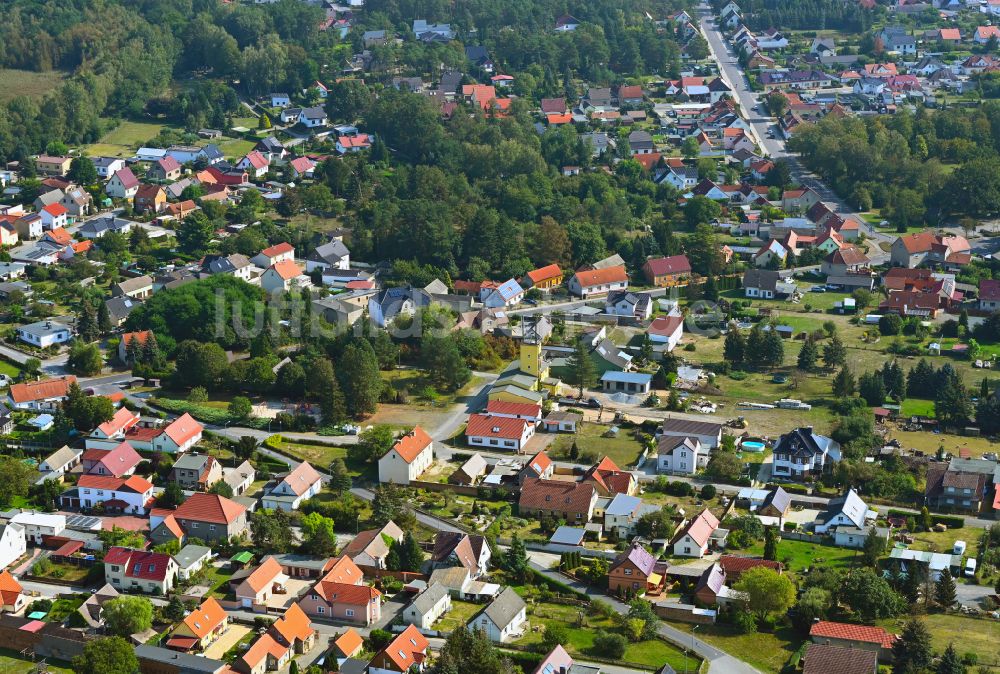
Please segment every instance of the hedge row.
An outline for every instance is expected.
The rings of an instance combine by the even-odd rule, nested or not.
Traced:
[[[942,524],[954,529],[964,528],[965,523],[964,518],[957,516],[941,515],[931,513],[931,520],[933,524]],[[897,517],[902,517],[906,518],[911,517],[918,518],[920,514],[896,510],[889,510],[887,515]]]

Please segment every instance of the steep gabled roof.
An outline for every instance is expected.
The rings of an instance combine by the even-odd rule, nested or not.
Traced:
[[[418,425],[408,433],[399,438],[392,447],[407,464],[412,463],[428,446],[432,444],[432,440],[428,434]]]
[[[246,507],[220,495],[204,493],[195,493],[186,499],[173,513],[178,519],[227,525],[232,523],[246,512]]]

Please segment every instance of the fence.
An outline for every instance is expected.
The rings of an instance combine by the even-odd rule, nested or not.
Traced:
[[[460,485],[449,483],[429,482],[418,480],[411,480],[409,486],[414,488],[423,489],[436,492],[443,492],[447,491],[466,496],[478,497],[482,490],[488,491],[496,489],[501,489],[508,492],[512,492],[515,488],[509,485],[490,485],[487,487],[481,487],[469,485]]]

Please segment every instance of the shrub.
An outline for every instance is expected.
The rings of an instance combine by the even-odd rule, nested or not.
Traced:
[[[701,499],[706,500],[710,500],[714,498],[717,494],[717,490],[715,486],[711,484],[705,484],[701,489],[699,494]]]
[[[604,657],[614,660],[620,660],[624,655],[628,643],[625,637],[616,633],[599,633],[594,640],[594,651],[600,654]]]

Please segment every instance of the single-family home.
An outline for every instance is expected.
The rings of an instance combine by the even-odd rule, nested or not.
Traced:
[[[168,155],[152,163],[147,170],[147,178],[154,180],[165,182],[174,181],[180,178],[182,171],[182,165],[173,157]]]
[[[853,650],[858,650],[876,654],[879,659],[887,662],[892,660],[892,649],[897,639],[895,635],[878,626],[861,625],[823,620],[811,624],[809,635],[813,644],[819,644]]]
[[[208,542],[223,541],[238,537],[248,531],[247,508],[241,504],[220,495],[199,492],[193,494],[174,510],[153,509],[150,514],[150,538],[157,545],[173,540],[182,540],[186,535]]]
[[[362,572],[348,557],[342,556],[335,567],[312,587],[303,597],[301,601],[302,608],[308,615],[322,619],[337,620],[367,626],[381,619],[381,592],[375,588],[364,584]]]
[[[648,320],[652,314],[652,301],[650,295],[643,293],[638,293],[626,290],[609,292],[605,299],[605,313],[615,316],[631,318],[642,321]]]
[[[53,203],[43,207],[38,214],[41,218],[42,222],[43,230],[49,230],[64,227],[68,225],[68,210],[60,203]]]
[[[712,546],[723,546],[727,532],[719,528],[719,519],[706,507],[688,523],[676,536],[672,542],[673,555],[683,557],[703,557]]]
[[[471,414],[468,420],[465,433],[468,445],[474,446],[501,449],[520,453],[535,432],[536,424],[525,419],[479,414]]]
[[[167,194],[162,186],[154,184],[143,183],[136,192],[133,201],[133,208],[136,213],[145,213],[156,214],[161,212],[167,205]]]
[[[111,443],[110,448],[87,448],[81,456],[83,473],[102,476],[123,477],[132,474],[142,458],[128,442],[119,442],[115,444]]]
[[[981,311],[991,313],[1000,310],[1000,280],[987,279],[983,279],[979,281],[977,308]]]
[[[61,535],[66,528],[67,515],[50,513],[43,513],[32,511],[22,511],[11,518],[9,522],[24,527],[26,540],[37,546],[41,546],[46,538]]]
[[[294,261],[295,253],[294,248],[289,242],[282,242],[264,249],[250,260],[255,265],[263,269],[266,269],[278,263],[285,261]]]
[[[527,478],[523,481],[518,502],[519,515],[523,517],[534,516],[552,516],[570,523],[587,523],[592,518],[599,494],[594,485],[556,480],[532,478]]]
[[[770,490],[756,510],[757,516],[777,518],[781,522],[788,514],[791,508],[791,498],[789,494],[779,486]]]
[[[774,299],[777,295],[777,285],[781,279],[780,275],[777,271],[762,269],[755,269],[751,268],[744,271],[743,281],[744,293],[746,297],[765,299]]]
[[[73,336],[73,330],[71,326],[49,320],[44,320],[17,327],[16,332],[18,339],[32,345],[43,349],[69,342]]]
[[[98,629],[104,626],[103,609],[103,605],[108,601],[121,595],[114,587],[107,583],[105,585],[94,592],[84,601],[77,611],[77,615],[81,618],[88,627],[92,629]]]
[[[283,593],[285,584],[288,580],[288,576],[284,572],[282,567],[275,557],[269,556],[237,585],[234,590],[235,597],[242,607],[249,608],[266,605],[267,601],[276,593]]]
[[[153,278],[147,274],[141,276],[124,279],[112,285],[111,292],[113,297],[128,297],[132,299],[145,299],[153,294]]]
[[[661,587],[663,583],[663,576],[655,572],[656,558],[650,553],[637,541],[615,559],[609,567],[608,576],[608,589],[615,594],[633,596]]]
[[[429,643],[416,626],[411,624],[398,635],[368,663],[368,674],[401,674],[422,671],[425,665]]]
[[[657,437],[667,436],[697,439],[703,447],[709,450],[718,448],[721,444],[723,429],[723,425],[716,422],[694,420],[675,418],[669,418],[664,420]]]
[[[551,477],[554,472],[555,464],[551,459],[544,451],[540,451],[528,460],[521,469],[518,474],[518,483],[523,484],[525,480],[530,478],[541,479],[547,479]]]
[[[249,177],[254,178],[260,178],[266,175],[269,169],[270,163],[267,157],[257,150],[253,150],[242,158],[236,165],[239,169],[246,171]]]
[[[118,591],[139,592],[164,596],[173,588],[177,575],[177,565],[170,554],[139,550],[116,546],[108,550],[104,557],[105,581]]]
[[[411,603],[404,609],[402,614],[404,622],[411,625],[415,625],[421,629],[430,629],[434,623],[451,608],[451,596],[447,588],[439,583],[433,583],[417,595]]]
[[[378,460],[379,482],[384,483],[391,483],[401,485],[408,485],[412,481],[417,479],[434,462],[433,449],[433,442],[429,435],[418,425],[397,440],[387,453]]]
[[[4,570],[26,553],[27,542],[25,528],[19,524],[9,522],[6,524],[0,524],[0,569]]]
[[[831,467],[833,463],[840,460],[840,444],[831,438],[815,433],[812,427],[799,427],[781,436],[773,448],[772,474],[776,477],[785,477],[800,481],[815,478]]]
[[[128,235],[131,231],[133,225],[132,221],[110,214],[96,217],[86,221],[78,230],[78,234],[85,239],[97,239],[110,232],[115,232],[124,235]],[[138,181],[135,188],[138,189]]]
[[[521,280],[521,285],[526,289],[536,288],[543,291],[548,291],[562,285],[564,274],[558,264],[551,264],[528,272]]]
[[[431,568],[445,568],[455,566],[462,566],[468,570],[471,578],[479,578],[488,572],[492,554],[488,543],[482,535],[472,535],[459,532],[448,532],[440,531],[436,535],[430,560]]]
[[[628,276],[626,268],[622,265],[598,269],[582,270],[575,273],[568,282],[568,288],[570,293],[584,298],[599,295],[604,295],[617,290],[626,290],[628,286]]]
[[[179,454],[187,451],[197,444],[202,438],[203,426],[186,412],[165,426],[133,426],[126,435],[126,439],[136,450],[145,451],[157,451],[172,454]]]
[[[876,513],[870,509],[853,488],[843,495],[830,500],[825,511],[820,514],[814,524],[814,531],[818,534],[832,533],[840,527],[847,527],[859,529],[866,529],[867,522],[875,519]]]
[[[374,571],[386,568],[386,559],[390,551],[390,542],[401,543],[404,538],[404,532],[391,520],[382,527],[359,532],[340,553],[349,558],[361,569]]]
[[[8,399],[12,407],[19,410],[55,411],[66,398],[71,385],[76,383],[76,377],[72,375],[65,376],[37,381],[24,382],[10,385],[8,393]]]
[[[307,462],[301,462],[292,470],[279,478],[274,486],[269,487],[261,502],[264,508],[287,510],[297,510],[302,502],[318,494],[322,489],[322,475]]]
[[[227,630],[229,623],[229,615],[214,597],[208,597],[196,608],[191,611],[178,625],[171,634],[165,645],[169,648],[187,652],[201,652],[217,640]]]
[[[42,473],[54,473],[58,475],[66,474],[74,467],[80,464],[82,459],[82,451],[78,449],[73,449],[66,445],[63,446],[48,456],[39,463],[38,470]]]
[[[697,437],[681,436],[661,436],[657,446],[657,473],[694,475],[700,468],[706,467],[708,460],[708,454]]]
[[[323,270],[332,269],[346,270],[350,268],[350,251],[341,239],[334,239],[317,247],[306,259],[306,272],[310,273],[317,269]]]
[[[457,469],[448,478],[449,483],[468,486],[475,486],[485,474],[488,467],[486,460],[479,453],[475,453],[470,457]]]
[[[113,157],[93,157],[92,161],[99,177],[105,179],[109,178],[115,173],[127,165],[124,159]]]
[[[690,277],[692,272],[690,263],[686,255],[677,255],[668,257],[652,258],[643,263],[642,271],[647,281],[657,287],[670,287],[687,281]]]
[[[506,587],[491,603],[469,622],[470,629],[482,630],[491,641],[501,643],[510,641],[520,636],[523,631],[522,627],[526,622],[526,604],[512,587]]]
[[[312,283],[310,278],[299,265],[292,260],[285,260],[271,266],[261,275],[260,284],[266,293],[283,293],[295,289],[302,289],[311,287]]]
[[[652,321],[646,331],[647,334],[654,345],[664,344],[664,350],[668,352],[673,351],[683,336],[684,318],[682,315],[671,313],[671,314],[660,316]]]
[[[576,411],[570,410],[560,410],[551,412],[542,420],[542,427],[544,431],[555,433],[560,432],[577,433],[578,425],[582,419],[582,415]]]
[[[126,167],[115,172],[105,186],[105,191],[108,196],[119,199],[132,199],[138,191],[140,185],[139,181],[130,168]]]
[[[170,480],[178,483],[184,490],[206,491],[214,484],[223,479],[223,472],[222,465],[211,455],[189,453],[181,456],[177,459],[171,468],[170,475]]]
[[[657,509],[656,505],[644,507],[642,501],[639,497],[625,493],[616,493],[604,509],[603,522],[603,529],[605,533],[613,534],[620,540],[627,540],[631,537],[637,520],[646,512]]]
[[[510,279],[502,283],[492,286],[485,283],[481,286],[480,298],[485,307],[495,309],[509,307],[519,304],[523,298],[525,291],[516,280]]]
[[[90,433],[85,442],[87,449],[107,449],[114,448],[123,443],[126,433],[140,422],[140,415],[124,406],[115,411],[111,419],[102,423]]]
[[[85,474],[80,477],[75,487],[62,494],[59,499],[61,507],[72,510],[97,508],[110,513],[145,514],[153,499],[153,484],[141,476],[135,475],[120,477]]]
[[[200,571],[211,561],[214,556],[212,548],[203,545],[191,544],[187,544],[180,549],[174,556],[176,562],[178,566],[178,575],[179,579],[184,580],[191,578]]]
[[[621,493],[628,494],[635,494],[638,490],[638,482],[632,472],[622,470],[610,457],[606,456],[585,472],[581,479],[582,484],[593,484],[597,490],[599,496],[606,497]]]
[[[0,571],[0,611],[7,613],[13,613],[20,612],[24,607],[27,601],[23,592],[23,588],[13,575],[6,570]]]

